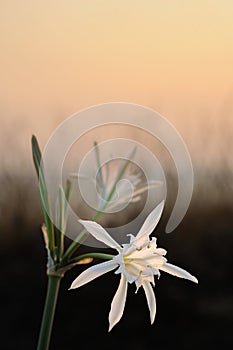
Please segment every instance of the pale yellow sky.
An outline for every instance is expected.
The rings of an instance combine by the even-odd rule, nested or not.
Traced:
[[[166,117],[177,127],[191,147],[195,146],[195,138],[200,133],[198,127],[215,130],[228,119],[226,130],[229,132],[229,119],[232,113],[233,83],[233,1],[228,0],[83,0],[0,0],[0,68],[1,84],[0,88],[1,134],[20,133],[27,139],[34,132],[45,142],[54,128],[63,120],[80,109],[102,102],[123,101],[138,103],[155,109]],[[29,144],[26,139],[24,151]]]

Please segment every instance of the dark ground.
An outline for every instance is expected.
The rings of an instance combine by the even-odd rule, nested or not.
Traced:
[[[119,276],[109,273],[77,290],[68,291],[71,282],[87,266],[81,266],[68,272],[62,282],[55,320],[50,350],[91,349],[132,349],[136,350],[195,349],[202,347],[208,349],[230,349],[233,345],[233,272],[233,236],[232,205],[216,204],[207,206],[201,200],[198,205],[193,203],[183,221],[173,233],[164,234],[165,222],[161,222],[156,231],[159,246],[167,249],[169,262],[178,265],[195,275],[199,281],[199,285],[163,273],[155,289],[157,304],[156,322],[151,327],[145,297],[142,289],[136,295],[134,285],[129,290],[126,307],[122,320],[108,334],[108,317],[111,301],[119,282]],[[46,289],[45,267],[46,258],[38,220],[30,227],[17,220],[10,230],[4,232],[5,239],[1,239],[1,287],[0,291],[1,309],[1,350],[32,350],[36,347]]]

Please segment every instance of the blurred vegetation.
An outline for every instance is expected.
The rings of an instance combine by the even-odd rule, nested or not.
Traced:
[[[233,224],[232,179],[230,171],[221,170],[213,172],[195,172],[195,185],[192,201],[185,217],[175,231],[169,234],[164,233],[167,220],[174,201],[176,189],[176,179],[172,176],[168,177],[168,197],[164,215],[156,231],[158,245],[167,249],[169,261],[186,269],[198,277],[200,284],[196,286],[183,280],[174,278],[163,273],[158,283],[156,283],[157,315],[155,324],[151,326],[149,322],[149,316],[143,293],[134,294],[134,288],[130,288],[124,317],[117,327],[108,335],[107,330],[107,319],[111,301],[118,284],[118,277],[112,274],[100,278],[77,291],[68,291],[71,282],[86,266],[81,266],[69,272],[63,282],[57,310],[51,350],[73,349],[78,347],[110,349],[124,348],[145,349],[193,349],[200,345],[214,349],[230,347],[233,343],[232,331],[233,315],[232,275],[233,259],[232,249],[233,243]],[[4,350],[23,349],[34,349],[36,345],[44,301],[46,282],[45,276],[46,254],[40,229],[42,220],[37,189],[36,176],[25,176],[22,168],[22,174],[1,175],[1,233],[0,240],[1,268],[3,275],[1,293],[1,324],[2,334],[0,348]],[[77,328],[81,334],[77,340]],[[84,245],[82,251],[88,250]]]

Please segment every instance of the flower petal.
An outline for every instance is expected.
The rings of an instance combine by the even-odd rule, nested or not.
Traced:
[[[108,246],[117,250],[120,251],[122,250],[121,246],[115,241],[101,225],[93,221],[83,220],[79,220],[79,221],[85,228],[88,232],[98,240],[102,242]]]
[[[157,225],[161,217],[164,205],[164,201],[162,201],[148,216],[145,221],[141,228],[136,237],[136,240],[138,240],[138,244],[140,239],[140,245],[144,242],[141,239],[143,237],[145,241],[153,231]]]
[[[161,263],[166,261],[166,260],[163,255],[158,254],[157,251],[153,251],[155,250],[148,248],[144,248],[146,249],[140,249],[140,250],[135,249],[132,253],[125,255],[129,259],[139,259],[143,260],[150,259],[150,260],[154,258],[155,258],[156,261],[161,261]]]
[[[136,281],[135,280],[136,288],[137,288],[136,292],[137,294],[138,289],[142,286],[144,282],[150,282],[153,286],[154,284],[154,273],[153,269],[148,269],[146,270],[141,273],[140,274]]]
[[[142,266],[137,264],[133,262],[132,262],[128,264],[122,264],[115,272],[115,274],[119,274],[119,273],[124,275],[128,282],[131,283],[135,282],[135,280],[137,280],[141,272]]]
[[[177,277],[184,278],[193,281],[193,282],[198,283],[198,282],[197,278],[191,275],[190,273],[183,269],[169,263],[165,263],[158,268],[163,271],[173,275]]]
[[[109,331],[118,323],[121,318],[123,314],[124,309],[126,300],[128,283],[124,275],[121,275],[120,283],[116,293],[111,304],[111,308],[109,316]]]
[[[154,291],[149,281],[144,281],[142,284],[143,288],[145,292],[146,297],[148,306],[150,311],[150,315],[151,325],[154,321],[156,312],[156,303]]]
[[[85,284],[102,275],[118,267],[118,265],[115,261],[111,260],[110,261],[106,261],[102,263],[95,265],[89,268],[83,272],[74,280],[69,289],[74,289],[79,287]]]

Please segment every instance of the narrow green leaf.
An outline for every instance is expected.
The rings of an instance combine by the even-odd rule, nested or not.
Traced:
[[[134,147],[134,148],[129,155],[123,165],[119,170],[115,181],[113,185],[111,190],[110,191],[105,205],[103,209],[101,210],[103,210],[108,206],[108,202],[110,201],[116,190],[117,185],[120,180],[121,180],[124,175],[134,156],[136,152],[136,147]]]
[[[55,248],[54,239],[54,229],[52,220],[52,216],[49,202],[49,198],[45,177],[44,168],[41,151],[37,140],[35,136],[33,135],[31,140],[32,144],[32,151],[33,159],[38,179],[39,194],[40,198],[41,206],[46,226],[47,230],[48,237],[49,243],[49,247],[51,255],[54,259],[54,246]]]
[[[40,167],[41,157],[41,152],[36,138],[33,134],[32,138],[31,143],[32,141],[32,147],[33,159],[34,163],[38,178],[39,178]]]
[[[60,262],[64,249],[64,235],[66,230],[67,220],[67,208],[70,195],[71,187],[71,183],[68,179],[66,183],[65,194],[62,187],[59,188],[59,190],[57,202],[56,221],[56,225],[57,251],[57,262]]]
[[[106,189],[106,183],[104,181],[102,169],[100,159],[99,147],[97,142],[95,140],[94,145],[95,147],[96,161],[98,171],[99,179],[99,184],[100,188],[102,191],[101,195],[104,199],[105,195]]]

